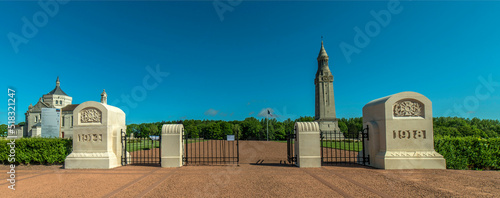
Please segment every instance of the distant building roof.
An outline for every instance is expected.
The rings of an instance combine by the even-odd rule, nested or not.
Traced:
[[[70,104],[72,105],[68,105],[62,108],[62,111],[72,111],[80,104]]]
[[[60,83],[59,78],[58,76],[56,82],[56,87],[50,92],[46,95],[63,95],[68,96],[60,87]]]
[[[47,94],[48,95],[62,95],[69,96],[63,91],[62,90],[58,85],[57,87]]]

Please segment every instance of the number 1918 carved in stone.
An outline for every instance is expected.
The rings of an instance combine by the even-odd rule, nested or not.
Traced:
[[[397,130],[399,131],[393,130],[393,139],[399,138],[400,139],[426,139],[426,130]]]

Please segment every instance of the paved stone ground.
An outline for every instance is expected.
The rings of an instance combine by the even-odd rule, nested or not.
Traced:
[[[16,191],[8,190],[6,178],[9,174],[3,173],[0,177],[0,197],[6,197],[500,197],[500,171],[427,170],[382,170],[359,166],[343,167],[333,166],[311,169],[302,169],[286,165],[280,165],[280,160],[286,159],[286,143],[268,142],[240,141],[240,166],[187,166],[179,168],[165,168],[141,166],[128,166],[107,170],[66,170],[59,166],[25,166],[17,167],[16,184]],[[8,168],[4,165],[0,169],[7,173]],[[263,160],[262,164],[255,163]]]

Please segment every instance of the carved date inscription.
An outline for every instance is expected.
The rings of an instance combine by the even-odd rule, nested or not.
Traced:
[[[393,130],[393,139],[398,139],[396,138],[403,139],[426,139],[426,130]]]
[[[102,142],[102,134],[78,134],[78,141],[81,142]]]

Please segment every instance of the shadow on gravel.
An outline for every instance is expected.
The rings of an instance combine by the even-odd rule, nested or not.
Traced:
[[[291,164],[287,164],[271,163],[264,163],[258,164],[254,163],[250,163],[250,165],[265,166],[280,167],[295,167],[297,166]]]
[[[134,164],[128,164],[124,166],[131,166],[135,167],[139,166],[154,167],[161,167],[161,165],[159,164],[138,164],[132,163]]]
[[[323,162],[322,167],[338,167],[351,168],[355,168],[372,169],[378,169],[370,166],[367,166],[355,164],[334,164],[324,163]]]
[[[285,162],[287,161],[280,161],[279,163],[275,162],[277,163],[264,163],[264,160],[259,160],[255,163],[250,163],[250,165],[265,166],[282,167],[295,167],[295,165],[293,164],[289,164]]]

